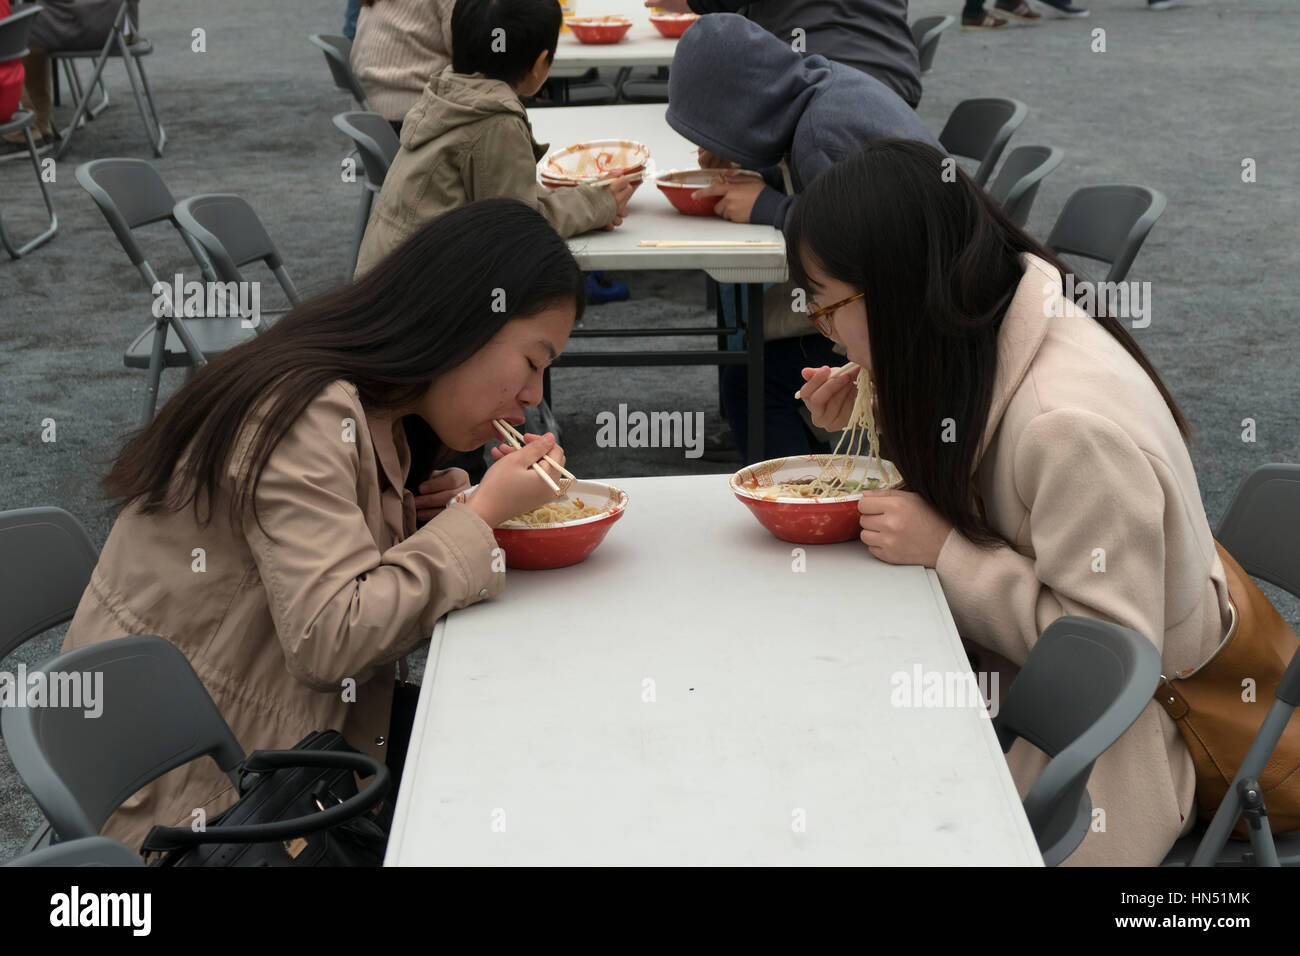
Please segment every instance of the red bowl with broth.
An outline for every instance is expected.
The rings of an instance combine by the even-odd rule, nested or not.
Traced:
[[[618,43],[634,25],[632,19],[624,15],[609,15],[596,17],[580,16],[566,18],[565,22],[580,43],[597,45]]]
[[[664,13],[660,14],[652,14],[649,19],[659,33],[667,38],[680,38],[686,31],[699,18],[697,14],[679,14]]]
[[[857,538],[860,531],[859,503],[862,497],[861,490],[840,496],[819,498],[789,497],[769,497],[762,490],[774,485],[816,476],[832,455],[819,454],[767,460],[741,469],[731,477],[730,486],[737,499],[748,508],[758,521],[780,540],[802,544],[839,543]],[[868,457],[860,456],[853,461],[852,480],[870,478],[881,482],[880,487],[893,487],[900,482],[899,474],[890,461],[882,460],[880,470],[873,467]]]
[[[540,570],[571,566],[582,562],[594,552],[626,509],[628,493],[609,485],[590,481],[577,481],[570,486],[566,494],[567,499],[578,499],[602,509],[600,514],[540,527],[495,527],[493,533],[498,545],[504,553],[506,566],[511,569]],[[476,488],[470,488],[453,499],[463,504]]]
[[[714,208],[720,199],[716,195],[694,199],[692,193],[700,189],[723,182],[723,170],[709,169],[671,170],[654,176],[655,184],[677,210],[685,215],[698,216],[714,215]],[[762,182],[762,177],[756,172],[745,170],[731,170],[732,178],[741,180],[750,179]]]

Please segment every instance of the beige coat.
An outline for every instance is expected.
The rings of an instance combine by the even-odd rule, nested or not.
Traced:
[[[1122,624],[1153,640],[1167,673],[1202,662],[1226,633],[1230,617],[1224,571],[1216,553],[1188,450],[1154,383],[1111,335],[1068,302],[1063,318],[1047,318],[1047,288],[1060,288],[1060,273],[1039,258],[1026,256],[1026,270],[1001,329],[994,396],[978,459],[977,481],[991,526],[1011,544],[984,551],[953,531],[937,561],[937,572],[962,636],[1004,658],[1000,682],[1003,692],[1044,628],[1060,615],[1080,615]],[[1130,729],[1096,763],[1088,784],[1096,827],[1069,860],[1071,864],[1156,865],[1193,821],[1194,773],[1191,757],[1171,719],[1153,700]],[[1022,797],[1047,760],[1020,740],[1007,756]],[[980,653],[983,668],[998,657]]]
[[[537,182],[536,163],[547,154],[547,145],[535,143],[526,110],[509,84],[477,74],[460,76],[449,68],[431,79],[418,104],[408,113],[401,135],[401,148],[390,167],[372,213],[361,245],[355,276],[361,276],[434,217],[475,200],[499,197],[519,199],[541,213],[562,237],[570,237],[609,224],[614,218],[617,203],[605,186],[585,186],[548,189]]]
[[[371,108],[390,121],[401,121],[418,100],[430,77],[450,65],[452,40],[451,20],[456,0],[379,0],[360,9],[350,58],[353,71],[365,92]]]
[[[200,529],[191,510],[147,517],[130,507],[117,518],[67,634],[64,651],[133,633],[165,636],[184,652],[244,750],[291,747],[313,730],[336,729],[356,748],[384,760],[396,662],[429,638],[438,617],[504,590],[504,574],[492,571],[493,532],[470,508],[454,504],[417,531],[413,496],[403,488],[411,458],[402,429],[386,418],[365,412],[351,383],[337,382],[320,392],[271,454],[256,497],[265,534],[248,514],[237,531],[222,519]],[[136,847],[153,824],[189,825],[198,807],[210,818],[235,800],[233,788],[211,759],[204,758],[172,771],[127,800],[102,832]],[[355,680],[355,695],[347,693],[346,679]]]

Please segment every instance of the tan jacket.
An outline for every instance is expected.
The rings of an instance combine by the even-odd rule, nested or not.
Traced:
[[[452,39],[451,20],[456,0],[379,0],[372,5],[362,7],[357,20],[355,37],[351,50],[351,64],[372,108],[386,119],[400,122],[416,103],[430,78],[450,64]]]
[[[427,222],[446,211],[480,199],[499,197],[517,198],[542,213],[561,236],[568,237],[607,225],[614,217],[617,205],[606,186],[585,186],[548,189],[537,181],[536,166],[549,147],[535,142],[525,108],[509,84],[480,75],[458,75],[449,68],[431,79],[418,104],[408,113],[401,135],[402,145],[389,170],[370,218],[354,275],[360,277]]]
[[[133,633],[166,637],[184,652],[244,750],[289,748],[314,730],[335,729],[357,748],[384,760],[396,662],[428,638],[439,616],[504,590],[504,574],[492,572],[493,534],[473,510],[455,504],[416,531],[414,499],[404,486],[411,458],[402,429],[385,417],[367,415],[352,384],[338,381],[319,393],[269,457],[256,498],[265,534],[248,514],[237,531],[221,518],[200,529],[191,511],[144,517],[132,506],[117,518],[67,634],[64,651]],[[153,824],[190,825],[196,808],[204,808],[208,819],[234,801],[235,792],[212,760],[204,758],[172,771],[125,802],[102,832],[135,847]],[[355,680],[355,694],[347,693],[348,678]]]
[[[976,472],[989,523],[1011,544],[984,551],[954,531],[944,544],[936,568],[961,635],[997,655],[979,654],[984,670],[999,657],[1003,692],[1044,628],[1060,615],[1080,615],[1122,624],[1153,640],[1166,672],[1202,662],[1226,633],[1230,615],[1223,567],[1217,556],[1188,450],[1163,400],[1147,374],[1101,326],[1068,303],[1063,317],[1049,319],[1046,288],[1060,288],[1060,273],[1037,257],[1025,257],[1026,270],[1000,332],[996,386]],[[1094,809],[1094,827],[1069,860],[1070,864],[1156,865],[1193,821],[1194,773],[1191,757],[1171,719],[1153,700],[1130,729],[1096,763],[1087,786]],[[1046,763],[1044,756],[1019,740],[1007,756],[1022,797]]]

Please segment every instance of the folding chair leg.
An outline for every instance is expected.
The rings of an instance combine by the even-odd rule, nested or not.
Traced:
[[[142,64],[128,52],[128,47],[120,32],[115,38],[141,119],[156,157],[162,158],[163,135],[160,124],[156,133],[141,94],[141,87],[145,87]],[[136,71],[140,71],[141,81],[137,82]],[[148,101],[151,109],[153,105],[151,95]]]
[[[95,61],[95,67],[88,85],[79,95],[76,109],[64,135],[55,154],[56,159],[62,159],[70,145],[73,137],[88,112],[89,98],[97,83],[102,83],[102,71],[109,55],[112,36]],[[77,83],[80,88],[79,76],[75,72],[72,76],[77,77]]]
[[[0,217],[0,243],[12,259],[17,259],[47,242],[57,233],[58,223],[50,192],[42,177],[40,162],[34,141],[29,127],[23,130],[39,188],[49,217],[49,223],[45,231],[21,246],[16,245]]]
[[[161,158],[166,144],[166,134],[160,120],[147,78],[142,59],[126,52],[129,48],[121,34],[118,34],[118,43],[137,104],[146,127],[156,157]],[[141,87],[144,93],[145,101],[141,99],[131,72],[132,66],[138,75]],[[148,106],[148,115],[146,117],[145,100]]]
[[[80,81],[80,77],[75,65],[75,60],[65,59],[62,62],[65,74],[69,79],[69,87],[79,101],[84,91]],[[88,108],[85,119],[90,120],[97,118],[110,103],[108,92],[101,75],[97,83],[92,85],[92,90],[96,84],[101,92],[101,98],[98,104]]]

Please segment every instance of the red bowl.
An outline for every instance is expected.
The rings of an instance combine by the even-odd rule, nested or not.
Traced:
[[[761,524],[781,540],[802,544],[838,543],[856,538],[860,531],[858,504],[862,496],[860,492],[834,498],[763,497],[760,490],[770,485],[817,474],[830,455],[821,454],[768,460],[743,468],[732,476],[730,486],[738,499],[751,511]],[[867,457],[859,456],[855,461],[853,475],[883,478],[887,487],[898,483],[899,477],[892,463],[882,460],[883,473],[871,467]]]
[[[693,199],[692,192],[720,182],[722,170],[695,169],[669,171],[655,176],[655,184],[677,210],[685,215],[700,216],[712,215],[720,197],[712,196]],[[761,181],[761,176],[755,172],[744,170],[732,170],[739,178],[753,178]]]
[[[580,494],[595,502],[603,501],[607,510],[598,515],[549,526],[534,528],[497,527],[493,529],[494,538],[504,552],[507,568],[523,570],[542,570],[576,565],[586,559],[600,544],[612,526],[623,515],[629,496],[622,490],[598,482],[578,481],[569,486],[569,495]],[[456,496],[456,500],[462,502],[473,492],[473,488]]]
[[[603,17],[574,17],[565,21],[579,42],[586,44],[611,44],[619,42],[633,26],[631,18],[619,14]]]
[[[661,35],[668,38],[680,38],[686,31],[699,17],[695,14],[652,14],[649,19]]]

